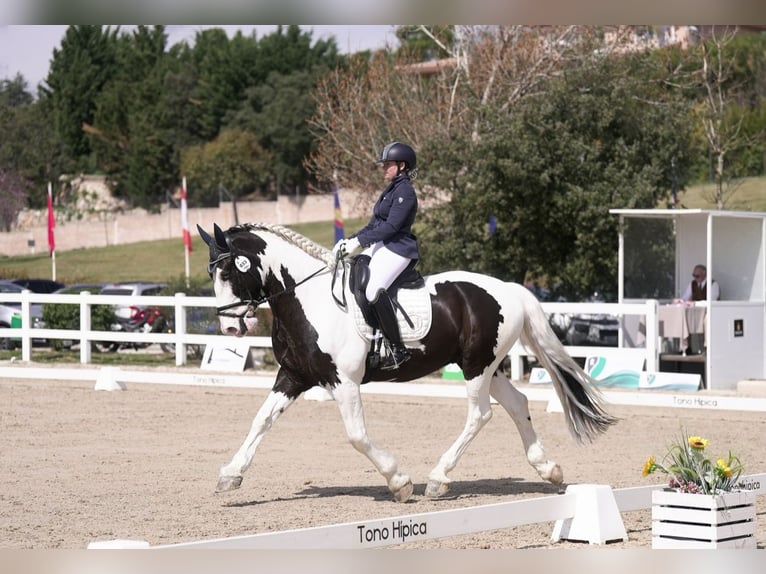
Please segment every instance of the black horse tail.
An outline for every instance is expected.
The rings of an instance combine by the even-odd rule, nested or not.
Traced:
[[[603,405],[603,397],[595,383],[568,353],[553,331],[539,301],[524,286],[513,284],[523,305],[525,315],[521,341],[524,346],[532,352],[549,374],[563,409],[570,433],[579,442],[591,442],[618,420],[606,412]]]

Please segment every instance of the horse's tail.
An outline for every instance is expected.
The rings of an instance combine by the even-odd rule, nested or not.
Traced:
[[[521,342],[527,349],[531,350],[549,374],[564,411],[570,433],[580,442],[591,441],[599,434],[604,432],[618,420],[603,409],[603,398],[593,379],[573,360],[555,334],[550,325],[541,305],[530,291],[519,284],[513,284],[523,305],[525,316]]]

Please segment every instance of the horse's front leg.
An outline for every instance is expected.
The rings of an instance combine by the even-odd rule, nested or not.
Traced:
[[[216,492],[220,493],[236,489],[240,487],[244,473],[252,463],[256,450],[266,433],[281,415],[295,400],[282,392],[273,389],[267,397],[254,418],[249,432],[244,442],[229,463],[221,467]],[[278,373],[276,388],[281,377]]]
[[[498,371],[493,378],[490,389],[491,396],[506,410],[513,420],[520,434],[528,461],[543,479],[547,480],[554,484],[559,485],[563,483],[563,473],[561,467],[553,461],[547,459],[545,452],[533,426],[528,408],[528,400],[526,396],[513,386],[504,373]]]
[[[347,380],[334,388],[332,394],[338,405],[345,427],[348,438],[355,449],[366,456],[385,479],[389,489],[397,502],[406,502],[411,496],[413,492],[413,486],[409,476],[399,472],[396,458],[390,453],[374,445],[367,434],[359,384]]]
[[[486,423],[491,419],[492,415],[489,396],[488,378],[485,374],[465,382],[468,399],[468,411],[466,423],[462,432],[454,443],[441,457],[437,465],[429,474],[429,478],[424,495],[432,498],[443,496],[449,492],[451,480],[446,474],[454,469],[463,453]]]

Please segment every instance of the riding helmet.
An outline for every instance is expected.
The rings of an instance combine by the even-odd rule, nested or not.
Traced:
[[[403,162],[407,164],[407,169],[413,170],[417,167],[415,150],[408,145],[398,142],[392,142],[385,146],[381,153],[380,158],[376,163],[382,163],[388,161],[399,162]]]

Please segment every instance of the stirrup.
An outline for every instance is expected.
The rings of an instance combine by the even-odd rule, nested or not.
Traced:
[[[403,345],[402,347],[390,349],[390,353],[385,356],[380,362],[379,367],[382,370],[396,370],[410,358],[411,354]]]

